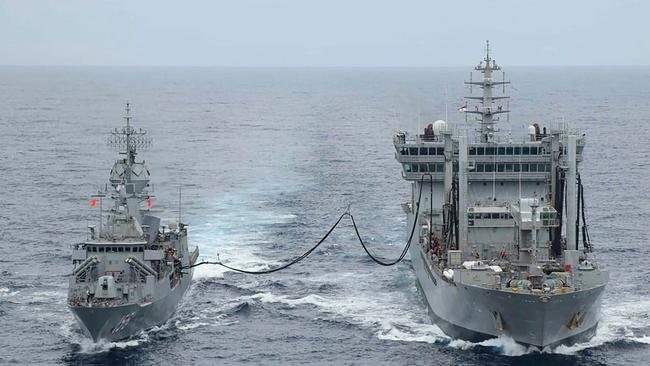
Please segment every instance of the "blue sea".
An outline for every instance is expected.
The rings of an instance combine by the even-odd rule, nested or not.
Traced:
[[[131,102],[134,127],[148,130],[154,146],[138,155],[149,163],[155,190],[154,211],[170,222],[178,216],[178,188],[182,187],[182,220],[190,224],[190,245],[199,245],[202,259],[217,260],[246,269],[268,269],[300,254],[318,241],[349,204],[370,249],[384,258],[396,258],[406,239],[406,220],[399,204],[410,199],[410,188],[394,158],[392,138],[396,131],[419,131],[435,119],[447,119],[451,124],[466,125],[464,116],[456,111],[470,91],[462,85],[471,68],[266,68],[44,67],[4,67],[0,67],[0,364],[94,364],[303,365],[643,365],[650,357],[650,251],[648,231],[650,175],[650,68],[506,67],[512,114],[498,123],[502,135],[521,136],[529,124],[569,123],[586,131],[587,144],[582,172],[590,231],[598,260],[611,271],[597,334],[589,343],[543,350],[530,349],[503,337],[476,344],[449,338],[430,320],[408,259],[393,267],[376,266],[364,253],[347,221],[310,258],[282,272],[261,276],[242,275],[213,266],[198,266],[191,286],[175,316],[165,324],[121,342],[96,344],[84,337],[66,306],[67,278],[72,269],[70,245],[85,239],[87,226],[100,220],[98,210],[89,206],[89,196],[105,185],[117,152],[105,143],[110,130],[123,124],[124,102]]]

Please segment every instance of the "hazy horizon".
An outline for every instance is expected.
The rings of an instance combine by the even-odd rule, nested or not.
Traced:
[[[505,0],[486,3],[464,0],[453,2],[364,0],[349,2],[340,0],[320,1],[274,0],[207,1],[199,0],[184,4],[166,0],[112,1],[0,0],[0,43],[5,50],[0,58],[0,65],[17,66],[156,66],[221,67],[464,67],[477,64],[484,54],[485,40],[490,39],[493,56],[500,64],[514,66],[650,66],[650,44],[646,39],[650,26],[645,18],[650,12],[650,2],[632,0],[616,2],[602,1],[527,1]]]

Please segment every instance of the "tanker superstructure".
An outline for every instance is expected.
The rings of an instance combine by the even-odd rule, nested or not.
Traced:
[[[485,59],[474,69],[482,74],[481,80],[465,82],[472,88],[480,88],[483,95],[466,97],[476,106],[463,105],[460,110],[471,116],[475,116],[479,126],[475,131],[453,128],[444,121],[436,121],[415,137],[399,132],[394,139],[397,160],[403,165],[403,177],[412,184],[411,201],[402,205],[414,232],[409,251],[419,287],[429,306],[429,312],[436,324],[451,337],[474,341],[506,335],[521,343],[541,348],[572,343],[590,338],[595,332],[599,320],[601,299],[609,274],[594,262],[585,216],[583,187],[578,170],[586,140],[580,131],[563,126],[548,128],[533,123],[520,141],[500,134],[495,126],[499,116],[509,112],[502,102],[508,100],[504,90],[509,81],[493,79],[493,73],[501,69],[490,56],[488,43]]]
[[[116,161],[110,172],[110,184],[92,197],[91,204],[95,207],[99,201],[100,218],[98,227],[94,225],[88,227],[88,237],[86,241],[73,246],[72,259],[74,267],[69,281],[68,305],[84,332],[96,341],[100,339],[110,341],[128,338],[143,330],[162,324],[172,316],[191,281],[193,270],[182,269],[196,262],[198,255],[198,247],[189,252],[187,240],[187,225],[175,221],[166,226],[161,225],[161,219],[151,214],[152,199],[149,170],[144,161],[136,161],[136,149],[148,146],[151,141],[143,130],[135,130],[131,125],[130,109],[127,103],[125,125],[121,130],[115,129],[109,138],[109,144],[118,148],[123,157]],[[102,222],[103,199],[110,203],[106,221]]]

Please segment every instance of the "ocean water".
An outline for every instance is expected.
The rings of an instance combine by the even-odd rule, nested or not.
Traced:
[[[469,91],[461,85],[471,68],[393,69],[303,69],[0,67],[0,364],[178,364],[497,365],[645,365],[650,354],[649,240],[648,236],[650,160],[650,68],[507,68],[512,83],[511,117],[498,123],[503,133],[518,137],[533,120],[547,126],[564,121],[586,130],[588,142],[582,170],[590,229],[599,261],[611,270],[611,281],[604,298],[602,319],[596,336],[589,343],[543,350],[529,349],[504,338],[474,344],[449,338],[431,323],[408,260],[389,268],[377,266],[364,255],[349,224],[342,225],[312,257],[286,271],[264,276],[243,275],[208,266],[197,267],[194,281],[175,316],[165,324],[123,342],[95,344],[83,336],[65,304],[68,274],[71,270],[70,244],[84,240],[86,226],[98,222],[98,211],[88,206],[89,195],[105,184],[116,152],[104,144],[109,130],[122,125],[123,105],[128,99],[133,105],[134,125],[148,130],[155,144],[140,155],[150,164],[156,197],[153,206],[165,220],[178,217],[177,190],[183,186],[182,218],[190,224],[190,244],[200,246],[202,259],[220,259],[232,265],[249,269],[269,268],[299,254],[316,242],[349,204],[371,249],[388,259],[398,256],[406,238],[406,221],[399,204],[409,199],[410,185],[402,180],[392,145],[392,135],[399,130],[415,131],[446,115],[450,123],[465,124],[463,116],[456,111]]]

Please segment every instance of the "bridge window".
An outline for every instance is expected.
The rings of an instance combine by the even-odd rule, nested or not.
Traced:
[[[506,150],[506,155],[513,155],[513,147],[507,147]]]
[[[485,172],[494,172],[494,164],[485,164]]]
[[[512,172],[513,170],[513,164],[508,163],[506,164],[505,165],[505,172]]]
[[[530,172],[537,172],[537,164],[530,164]]]
[[[444,165],[441,163],[437,163],[436,166],[436,171],[439,172],[444,172]]]
[[[99,248],[99,252],[104,252],[104,247],[99,247],[98,250]]]
[[[426,147],[422,147],[421,149],[420,147],[420,151],[419,154],[422,155],[427,155],[428,153],[428,149]]]
[[[536,155],[538,154],[538,150],[537,147],[530,147],[530,155]]]
[[[426,164],[420,164],[419,167],[419,171],[424,173],[428,172],[428,165]]]
[[[480,163],[476,164],[476,172],[484,172],[484,164]]]
[[[521,147],[514,147],[514,155],[520,155],[521,153]]]
[[[485,150],[485,155],[495,155],[495,148],[493,147],[486,147]]]
[[[498,155],[505,155],[505,151],[506,151],[505,147],[498,147]]]
[[[404,168],[405,172],[411,172],[411,164],[404,164]]]
[[[521,168],[520,164],[516,164],[518,163],[514,164],[513,163],[514,172],[520,172],[520,168]]]
[[[410,149],[409,147],[409,155],[418,155],[418,148],[411,147]]]
[[[435,148],[428,148],[427,150],[427,154],[430,155],[435,155]],[[421,149],[425,149],[427,148],[423,148]]]
[[[529,155],[530,153],[530,148],[528,147],[522,147],[522,155]]]
[[[504,172],[504,164],[497,164],[497,171],[500,172]]]
[[[484,147],[478,147],[477,150],[477,155],[485,155],[485,151]]]
[[[529,170],[529,164],[522,164],[521,167],[522,168],[521,171],[524,172],[528,172]]]
[[[444,148],[440,147],[436,148],[437,155],[444,155]]]
[[[476,155],[476,147],[470,147],[469,150],[469,155]]]
[[[404,147],[401,147],[400,150],[400,155],[408,155],[408,149]]]
[[[124,247],[118,247],[118,252],[123,252],[124,251]]]

